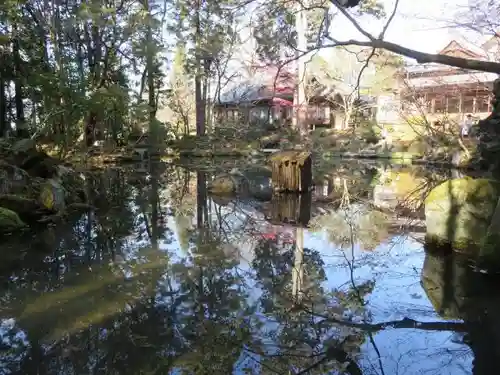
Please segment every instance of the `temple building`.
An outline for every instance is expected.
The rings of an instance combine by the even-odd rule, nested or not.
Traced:
[[[462,121],[468,114],[472,114],[474,118],[481,119],[487,116],[491,110],[491,99],[490,92],[493,82],[498,76],[497,74],[472,71],[438,64],[424,64],[406,67],[402,83],[402,89],[400,93],[401,103],[401,109],[403,113],[424,114],[429,121],[439,121],[445,116],[451,121]],[[495,60],[499,50],[498,37],[495,36],[478,47],[464,42],[452,41],[438,54],[480,60]]]

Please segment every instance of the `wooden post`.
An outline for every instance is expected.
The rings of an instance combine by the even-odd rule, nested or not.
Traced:
[[[312,183],[312,162],[311,153],[303,151],[282,151],[272,155],[270,159],[272,166],[272,183],[274,191],[279,192],[284,192],[305,193],[310,191]]]

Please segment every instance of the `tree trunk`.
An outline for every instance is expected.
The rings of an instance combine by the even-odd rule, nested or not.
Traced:
[[[297,73],[298,74],[297,81],[296,96],[295,109],[295,126],[299,129],[301,134],[303,135],[307,134],[308,129],[307,118],[307,110],[306,89],[307,83],[306,72],[307,56],[299,56],[304,53],[302,52],[307,50],[307,38],[306,34],[307,30],[307,22],[306,13],[303,7],[307,5],[298,1],[297,6],[298,8],[295,17],[295,24],[297,35],[297,48],[299,55],[297,62],[298,66]]]
[[[15,75],[14,81],[15,87],[15,96],[16,118],[16,129],[17,137],[24,138],[29,138],[29,133],[26,121],[25,120],[23,98],[23,87],[22,80],[23,74],[21,71],[21,61],[18,34],[17,26],[15,23],[13,26],[13,39],[12,46],[14,63]]]
[[[146,66],[148,74],[148,94],[149,116],[149,130],[150,154],[158,154],[158,128],[156,120],[156,105],[155,96],[154,73],[154,60],[153,37],[151,24],[152,18],[150,10],[149,0],[144,0],[144,7],[148,14],[149,22],[148,22],[146,38],[147,48],[146,52],[147,56]]]
[[[351,93],[350,95],[342,97],[343,103],[344,115],[342,127],[344,129],[348,129],[352,115],[353,110],[354,106],[354,94]]]
[[[205,110],[205,132],[207,128],[210,134],[212,128],[211,107],[211,103],[208,102],[208,95],[210,88],[210,80],[208,79],[210,72],[210,62],[205,61],[204,66],[204,74],[203,97],[203,103]]]
[[[208,218],[206,217],[207,207],[207,181],[205,172],[197,172],[197,228],[199,229],[203,228],[208,221]]]
[[[7,100],[5,92],[5,84],[3,71],[2,71],[0,67],[0,137],[2,137],[6,135],[8,130],[10,129],[10,126],[8,126],[7,117]]]
[[[201,136],[205,135],[205,119],[206,115],[205,108],[205,103],[203,102],[202,87],[202,56],[201,41],[202,35],[200,15],[201,9],[201,0],[197,1],[196,15],[195,24],[196,22],[195,39],[195,57],[196,61],[195,74],[195,91],[196,113],[196,132],[197,136]]]

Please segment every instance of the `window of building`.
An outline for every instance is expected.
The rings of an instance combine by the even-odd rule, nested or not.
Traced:
[[[430,100],[427,95],[419,95],[414,98],[416,105],[420,111],[428,112],[430,109]]]
[[[410,112],[413,111],[430,111],[430,98],[423,95],[413,94],[415,95],[409,95],[404,97],[401,101],[401,110]]]
[[[330,117],[330,107],[327,105],[321,105],[317,106],[317,113],[316,115],[319,120],[323,120],[331,118]]]
[[[324,118],[329,119],[330,117],[330,108],[329,106],[325,106],[324,109]]]
[[[281,118],[281,114],[282,112],[280,107],[274,107],[270,110],[272,111],[272,115],[273,119],[279,119]]]
[[[489,104],[490,100],[491,100],[489,95],[481,95],[477,97],[476,102],[476,112],[482,113],[490,111],[489,110]]]
[[[314,105],[309,105],[307,108],[307,117],[310,119],[317,119],[319,114],[319,108],[318,106],[313,104]]]
[[[446,113],[446,97],[442,96],[438,96],[434,98],[434,113]]]
[[[460,113],[460,97],[455,95],[450,95],[452,96],[448,96],[447,101],[447,112],[450,113]]]
[[[475,96],[467,95],[463,97],[462,102],[462,112],[467,113],[473,113],[474,111],[474,97]]]
[[[250,111],[250,117],[252,121],[255,121],[259,119],[260,117],[260,109],[258,108],[252,108]]]

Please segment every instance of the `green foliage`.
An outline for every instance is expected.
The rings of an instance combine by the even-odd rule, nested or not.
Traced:
[[[149,69],[154,77],[156,96],[162,84],[159,55],[161,48],[159,28],[160,20],[131,1],[120,2],[99,0],[88,2],[76,0],[70,6],[60,7],[37,0],[29,0],[22,2],[3,3],[0,9],[0,33],[12,46],[12,54],[1,54],[2,68],[0,72],[0,104],[15,105],[16,111],[0,112],[0,134],[7,132],[14,121],[17,127],[25,127],[46,141],[54,142],[66,149],[72,147],[90,125],[100,139],[111,139],[117,142],[128,132],[135,121],[136,106],[141,105],[144,93],[148,91],[143,83],[134,96],[132,75],[145,70],[147,54],[153,55],[153,66]],[[148,30],[152,30],[152,42],[146,42]],[[151,11],[157,9],[156,4],[150,4]],[[14,91],[7,88],[14,82]]]
[[[313,0],[306,2],[292,2],[280,0],[266,3],[257,8],[257,16],[254,23],[254,34],[257,44],[257,54],[261,61],[276,63],[294,57],[297,44],[297,36],[298,32],[304,32],[310,48],[321,47],[324,43],[324,35],[335,21],[331,13],[331,3],[326,0]],[[375,0],[363,0],[354,12],[358,15],[370,15],[380,19],[385,16],[383,5]],[[304,10],[307,21],[307,30],[296,30],[295,15],[300,10]]]
[[[362,0],[359,5],[358,14],[363,15],[361,14],[366,14],[374,16],[376,18],[382,18],[387,15],[386,14],[384,7],[382,3],[376,0]]]

